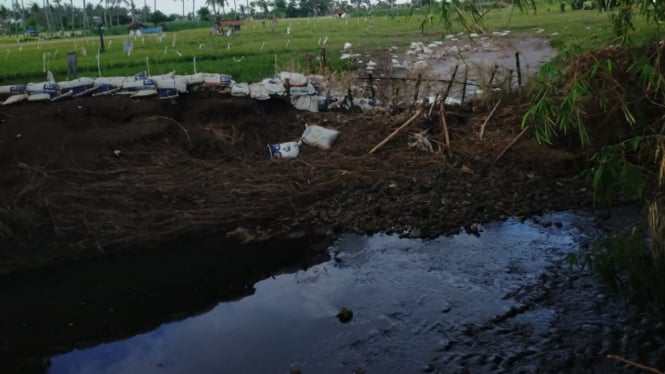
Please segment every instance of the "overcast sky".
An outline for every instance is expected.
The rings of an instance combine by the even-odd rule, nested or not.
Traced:
[[[134,0],[137,8],[141,8],[145,5],[149,6],[152,10],[155,4],[156,4],[158,10],[168,15],[173,14],[182,15],[183,4],[182,0]],[[194,5],[196,11],[205,5],[205,0],[184,0],[185,10],[185,14],[191,13]],[[28,7],[30,4],[35,3],[42,4],[42,0],[23,0],[24,7]],[[13,0],[0,0],[0,4],[10,9]],[[73,2],[76,7],[82,8],[83,0],[74,0]],[[100,0],[86,0],[86,3],[91,3],[95,6]],[[70,2],[70,0],[60,0],[65,4]]]

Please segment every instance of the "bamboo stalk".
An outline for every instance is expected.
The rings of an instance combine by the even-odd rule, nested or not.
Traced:
[[[450,143],[450,139],[448,129],[446,116],[445,109],[444,100],[440,101],[440,114],[443,131],[444,137],[444,141],[446,145],[448,157],[452,157],[452,152]]]
[[[499,100],[489,114],[481,126],[480,130],[479,139],[482,140],[483,138],[485,128],[489,121],[492,117],[494,113],[498,107],[501,103],[501,100]]]
[[[507,146],[506,146],[495,159],[494,163],[498,162],[509,149],[523,136],[530,127],[530,125],[526,126]]]
[[[382,147],[393,138],[401,131],[409,125],[422,114],[422,109],[420,109],[402,125],[395,130],[389,135],[369,151],[368,153],[371,154],[375,152]]]

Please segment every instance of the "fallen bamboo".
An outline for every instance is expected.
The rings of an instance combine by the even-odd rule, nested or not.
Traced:
[[[452,152],[450,143],[450,139],[448,129],[446,117],[444,101],[440,101],[440,114],[443,131],[444,136],[444,140],[446,147],[447,153],[449,157],[452,157]]]
[[[501,102],[501,100],[499,100],[489,114],[481,126],[480,130],[479,139],[482,140],[483,138],[485,128],[489,121],[492,117],[494,113],[500,104]]]
[[[408,119],[405,123],[395,130],[389,135],[369,151],[368,153],[371,154],[378,150],[388,142],[394,137],[401,131],[409,125],[422,114],[422,109],[419,109],[413,116]]]
[[[495,157],[494,163],[498,162],[509,149],[523,136],[530,127],[531,126],[526,126],[500,153],[496,158]]]
[[[648,372],[656,374],[663,374],[663,372],[657,369],[644,365],[638,363],[620,356],[609,354],[611,355],[607,355],[607,358],[622,362]]]

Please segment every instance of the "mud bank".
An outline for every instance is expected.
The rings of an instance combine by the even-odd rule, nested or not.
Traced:
[[[0,233],[0,272],[4,273],[79,258],[95,257],[155,247],[161,243],[222,234],[242,243],[316,232],[396,232],[419,238],[455,232],[487,220],[589,206],[591,193],[585,182],[577,177],[580,156],[565,150],[539,146],[525,136],[496,165],[492,161],[519,132],[521,107],[507,105],[496,112],[481,141],[477,135],[484,116],[451,111],[449,118],[453,158],[440,151],[441,127],[423,118],[371,156],[367,152],[414,113],[408,110],[394,115],[330,112],[314,114],[298,112],[280,100],[258,101],[207,94],[193,94],[174,101],[132,100],[122,96],[99,99],[76,99],[54,103],[32,103],[5,108],[0,113]],[[265,145],[299,139],[306,124],[318,124],[341,131],[331,151],[303,147],[297,159],[269,159]],[[424,153],[408,146],[409,134],[429,127],[435,153]]]

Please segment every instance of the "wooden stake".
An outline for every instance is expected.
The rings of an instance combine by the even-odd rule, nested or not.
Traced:
[[[492,89],[493,81],[498,69],[498,65],[494,65],[488,85],[489,85],[489,89]]]
[[[479,139],[482,140],[483,138],[485,128],[489,121],[500,104],[501,102],[501,100],[499,100],[489,114],[481,126],[480,130]]]
[[[445,101],[450,93],[451,88],[456,76],[458,69],[459,65],[456,65],[453,72],[450,80],[444,95],[443,94],[442,101],[446,102]]]
[[[498,162],[509,149],[523,136],[530,127],[530,125],[528,125],[507,145],[496,158],[495,157],[494,163]]]
[[[444,137],[444,141],[446,145],[448,157],[452,157],[452,152],[450,143],[450,139],[448,129],[446,116],[445,109],[444,100],[443,100],[441,101],[440,102],[440,114],[443,131]]]
[[[408,119],[405,123],[395,130],[383,140],[370,150],[368,153],[371,154],[378,150],[393,138],[401,131],[409,125],[422,114],[423,109],[418,109],[418,110],[413,116]]]
[[[522,79],[520,63],[519,52],[515,52],[516,67],[518,84],[518,88],[521,88],[522,84]]]
[[[416,104],[418,99],[419,91],[422,77],[421,74],[419,74],[417,79],[415,87],[414,100],[414,104]]]
[[[465,68],[464,78],[463,89],[460,104],[460,106],[463,105],[466,97],[467,86],[468,76],[468,65],[466,65]]]

